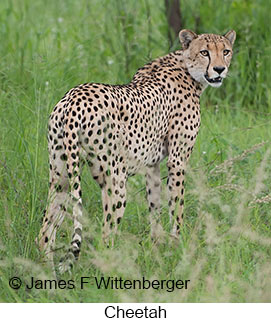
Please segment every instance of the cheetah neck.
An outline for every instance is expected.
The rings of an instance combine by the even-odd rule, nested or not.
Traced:
[[[148,81],[153,81],[153,79],[159,79],[162,74],[167,74],[168,71],[172,71],[180,75],[180,80],[182,79],[186,80],[193,85],[197,95],[200,96],[204,90],[208,85],[202,84],[193,78],[189,72],[184,59],[182,50],[178,50],[168,54],[162,57],[160,57],[147,64],[138,70],[134,76],[131,82],[133,84],[137,84],[144,83]]]
[[[172,54],[177,58],[177,62],[175,59],[175,63],[178,67],[179,65],[181,69],[185,71],[186,75],[190,75],[189,76],[193,81],[195,85],[196,90],[198,95],[200,96],[203,92],[208,86],[209,85],[205,82],[206,83],[202,83],[198,81],[190,74],[187,66],[186,66],[184,54],[183,50],[178,50],[174,52],[170,54]]]

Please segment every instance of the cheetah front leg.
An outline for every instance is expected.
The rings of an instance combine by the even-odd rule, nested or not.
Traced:
[[[158,238],[159,226],[160,207],[161,189],[160,165],[161,164],[156,164],[155,166],[147,168],[146,177],[146,185],[147,197],[150,215],[151,234],[151,238],[153,239]]]
[[[183,135],[178,145],[176,141],[169,142],[169,153],[167,165],[168,169],[168,179],[167,183],[169,194],[169,210],[170,218],[172,226],[172,235],[178,237],[183,220],[184,194],[184,183],[185,173],[186,167],[192,151],[195,141],[197,135],[193,136],[193,140],[190,140],[189,145],[185,139],[185,135],[191,138],[191,134],[190,133]]]
[[[185,163],[178,160],[169,158],[167,163],[168,171],[168,180],[167,182],[169,194],[169,208],[170,220],[172,225],[172,235],[177,237],[180,233],[180,228],[182,224],[183,220],[184,193],[184,185]]]

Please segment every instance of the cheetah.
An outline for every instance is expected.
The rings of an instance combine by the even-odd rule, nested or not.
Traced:
[[[161,182],[160,175],[160,162],[167,156],[169,203],[169,213],[172,226],[172,234],[178,237],[182,222],[184,199],[184,179],[186,166],[193,149],[200,125],[200,96],[207,86],[220,87],[226,75],[231,61],[236,33],[232,30],[223,35],[209,34],[197,34],[189,30],[180,30],[179,37],[182,49],[154,60],[138,70],[129,84],[123,85],[112,85],[96,83],[86,83],[73,88],[58,102],[50,116],[48,130],[48,141],[50,164],[50,182],[48,204],[38,238],[40,250],[54,267],[53,254],[56,232],[68,211],[68,202],[72,207],[72,216],[74,227],[71,244],[66,256],[60,261],[59,267],[62,272],[70,269],[79,256],[82,237],[82,197],[80,179],[80,171],[82,163],[87,163],[93,177],[100,186],[102,193],[103,217],[103,239],[108,246],[113,244],[115,234],[123,216],[126,204],[126,182],[128,177],[138,172],[143,168],[146,172],[146,190],[152,228],[155,224],[153,219],[159,215]]]

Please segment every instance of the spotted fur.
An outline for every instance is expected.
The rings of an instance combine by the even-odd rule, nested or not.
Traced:
[[[50,117],[48,138],[50,162],[50,184],[48,205],[39,236],[39,248],[53,262],[53,250],[57,229],[61,224],[67,212],[67,207],[71,203],[74,228],[70,250],[59,266],[63,271],[69,268],[79,255],[82,236],[82,197],[80,179],[80,169],[81,159],[86,161],[94,178],[101,187],[104,219],[103,230],[103,238],[107,243],[111,241],[123,216],[126,204],[126,182],[128,177],[143,168],[146,169],[147,192],[152,228],[155,228],[155,215],[159,214],[160,202],[160,173],[159,164],[167,155],[169,202],[169,212],[172,223],[172,233],[176,235],[180,232],[184,200],[184,180],[185,170],[197,136],[200,124],[200,95],[207,85],[220,86],[227,73],[232,55],[232,48],[235,38],[235,31],[230,31],[224,36],[209,34],[198,35],[188,30],[181,30],[180,39],[183,49],[157,59],[139,69],[128,85],[112,85],[92,83],[83,84],[70,90],[55,107]]]

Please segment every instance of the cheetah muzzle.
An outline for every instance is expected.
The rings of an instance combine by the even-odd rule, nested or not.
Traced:
[[[82,238],[82,200],[80,171],[83,160],[101,188],[103,209],[103,239],[106,244],[113,244],[115,234],[123,216],[126,204],[126,184],[128,177],[142,169],[146,169],[146,187],[148,204],[150,213],[151,235],[155,235],[160,208],[161,181],[159,163],[167,157],[168,178],[167,183],[169,195],[169,212],[173,235],[179,236],[183,216],[184,194],[184,179],[186,167],[194,146],[200,125],[200,95],[208,85],[219,87],[227,74],[233,53],[232,49],[235,39],[235,31],[230,31],[223,36],[214,34],[204,34],[198,35],[189,30],[182,30],[179,34],[182,49],[154,60],[138,70],[129,84],[123,85],[114,85],[91,83],[82,84],[72,89],[58,102],[50,116],[48,128],[48,141],[50,164],[50,183],[47,207],[38,241],[40,249],[54,267],[53,253],[57,230],[68,213],[72,215],[74,226],[71,242],[68,252],[59,265],[61,271],[69,270],[79,255]]]
[[[222,83],[222,77],[218,76],[220,77],[213,78],[209,78],[205,73],[205,76],[206,80],[210,83],[218,84],[221,85]]]

